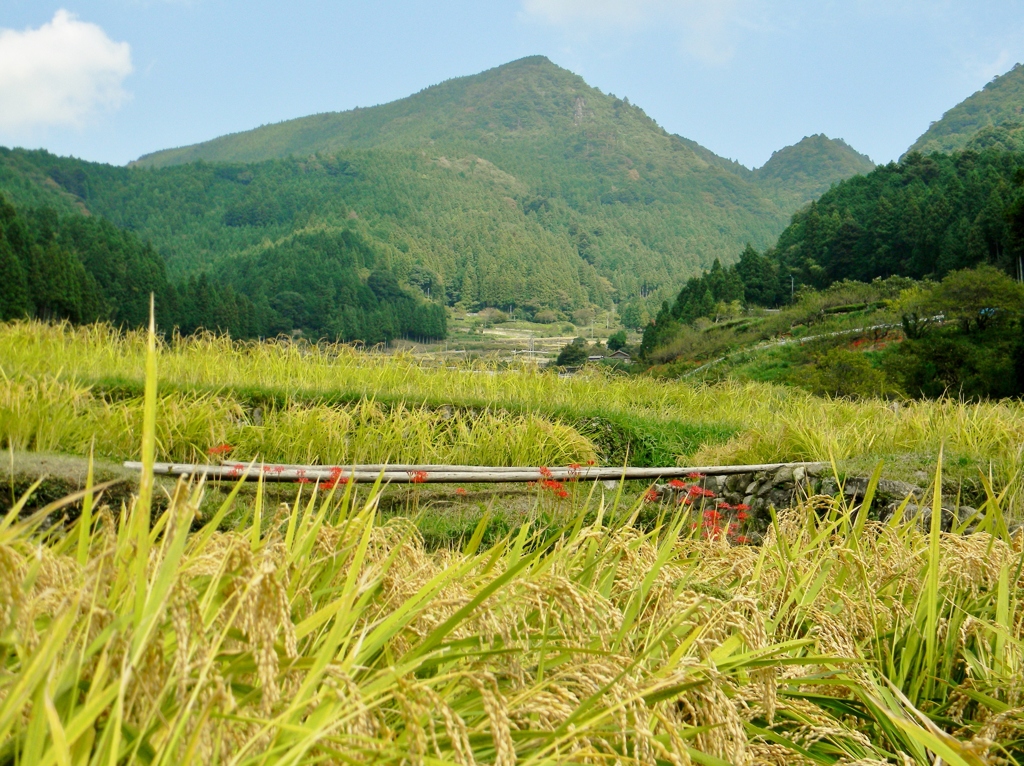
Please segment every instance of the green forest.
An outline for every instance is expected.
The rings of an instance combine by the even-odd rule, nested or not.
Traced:
[[[379,343],[398,337],[444,338],[448,330],[446,309],[402,288],[389,270],[376,268],[378,260],[373,248],[354,232],[295,240],[268,249],[260,259],[241,259],[216,279],[203,271],[176,282],[169,281],[163,258],[148,243],[102,218],[74,213],[59,214],[51,207],[34,208],[22,213],[0,194],[0,319],[36,318],[84,323],[103,320],[125,328],[144,326],[148,322],[150,293],[154,295],[157,323],[163,332],[191,333],[203,329],[227,331],[239,339],[301,333],[307,337]]]
[[[683,328],[701,320],[735,314],[734,306],[778,307],[789,303],[806,291],[904,277],[896,305],[906,339],[877,362],[894,389],[910,395],[937,396],[953,391],[969,397],[1007,396],[1024,394],[1024,290],[1020,286],[1024,256],[1024,154],[1002,150],[1018,130],[1013,124],[984,131],[989,148],[925,156],[913,151],[902,160],[841,183],[797,213],[774,247],[761,252],[748,245],[735,264],[724,268],[718,261],[700,277],[691,278],[671,303],[664,302],[653,323],[645,329],[641,351],[647,358],[674,341]]]
[[[354,215],[389,249],[399,271],[417,266],[435,272],[451,296],[489,306],[523,302],[515,287],[546,306],[574,308],[666,290],[666,297],[717,257],[727,259],[747,240],[762,248],[771,244],[797,206],[836,180],[870,169],[871,162],[842,143],[818,137],[787,149],[756,173],[664,130],[627,99],[605,94],[540,56],[441,84],[393,104],[295,120],[225,137],[193,149],[174,150],[143,158],[131,168],[117,168],[32,153],[6,157],[0,178],[13,195],[64,192],[75,202],[152,240],[167,257],[172,274],[312,226],[341,226]],[[508,274],[510,285],[488,288],[500,274]]]

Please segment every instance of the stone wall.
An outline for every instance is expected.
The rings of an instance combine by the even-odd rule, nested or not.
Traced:
[[[807,466],[783,467],[777,470],[695,478],[690,480],[656,485],[661,500],[672,505],[684,505],[703,518],[694,522],[707,524],[708,518],[723,530],[737,529],[735,535],[757,540],[771,524],[771,507],[777,511],[794,507],[801,501],[814,496],[843,496],[851,506],[864,502],[870,480],[866,477],[846,477],[840,482],[834,476],[830,464],[816,464]],[[907,482],[881,479],[876,488],[871,510],[871,518],[887,522],[904,504],[903,517],[908,521],[915,519],[926,528],[930,523],[932,498],[928,489]],[[942,530],[949,531],[970,520],[977,512],[974,507],[958,502],[958,487],[944,487],[942,502]],[[1022,524],[1011,522],[1011,531],[1020,528]],[[974,527],[969,523],[965,531],[970,532]]]

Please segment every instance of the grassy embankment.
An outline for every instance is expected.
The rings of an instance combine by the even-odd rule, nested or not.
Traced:
[[[292,502],[273,509],[261,491],[248,501],[230,495],[205,525],[192,530],[204,487],[179,483],[167,508],[154,518],[152,476],[144,469],[137,499],[119,510],[106,508],[87,492],[81,517],[71,525],[44,531],[39,526],[53,508],[19,520],[17,507],[0,522],[0,760],[16,764],[173,764],[454,763],[825,764],[873,766],[889,763],[966,766],[1023,761],[1024,560],[1021,535],[1008,536],[1001,499],[990,497],[977,535],[942,535],[937,512],[929,529],[867,521],[867,509],[829,503],[782,513],[759,549],[705,538],[682,518],[641,533],[629,522],[640,509],[579,495],[489,547],[479,545],[485,523],[463,547],[429,553],[408,521],[380,522],[377,493],[360,503],[351,488],[297,493]],[[135,340],[119,347],[102,337],[103,363],[147,370],[139,444],[147,466],[159,451],[158,355]],[[255,371],[281,355],[277,375],[304,363],[290,348],[230,352],[221,345],[224,376]],[[100,335],[16,328],[31,359],[30,337],[67,362]],[[159,368],[170,375],[203,374],[197,346],[160,354]],[[241,513],[242,523],[227,533],[219,525],[228,513]],[[468,385],[494,386],[497,376],[466,376]],[[383,374],[370,363],[353,369]]]
[[[734,317],[721,317],[716,321],[701,319],[691,326],[682,326],[674,340],[651,353],[655,374],[662,377],[684,376],[710,380],[730,379],[740,381],[775,382],[806,387],[817,355],[831,348],[855,346],[866,352],[902,338],[900,314],[895,305],[900,293],[900,280],[872,283],[840,282],[822,291],[804,290],[794,303],[776,311],[751,308]]]

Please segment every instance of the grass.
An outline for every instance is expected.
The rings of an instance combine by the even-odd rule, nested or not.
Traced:
[[[327,463],[337,454],[373,454],[375,439],[363,440],[367,451],[355,453],[323,427],[328,418],[357,423],[385,439],[376,454],[396,460],[414,454],[429,455],[437,435],[446,431],[439,417],[449,412],[468,428],[485,414],[491,423],[476,442],[439,441],[468,462],[511,462],[563,464],[591,449],[607,462],[620,463],[628,452],[634,464],[832,460],[873,465],[878,456],[892,456],[909,477],[935,464],[940,444],[955,475],[977,481],[983,473],[1006,492],[1003,509],[1010,515],[1024,515],[1024,405],[1015,401],[966,403],[955,400],[901,402],[826,400],[794,388],[758,382],[681,383],[594,369],[566,379],[540,368],[469,364],[452,369],[424,364],[414,357],[377,355],[341,346],[314,346],[285,343],[236,344],[223,338],[201,337],[158,346],[163,407],[157,444],[160,454],[195,455],[232,438],[271,459],[300,453]],[[137,454],[141,386],[144,378],[145,336],[116,333],[108,328],[16,323],[0,327],[0,370],[9,395],[0,406],[0,440],[43,450],[60,431],[68,450],[85,455],[92,437],[111,440],[109,455]],[[291,424],[319,432],[318,440],[263,434],[251,419],[257,406]],[[416,438],[398,443],[385,441],[399,421],[416,426]],[[552,439],[515,442],[515,433],[528,422],[538,435],[549,428]],[[40,402],[35,415],[22,414],[34,396]],[[95,414],[95,421],[76,419],[85,410]],[[361,421],[358,412],[378,413]]]
[[[382,516],[380,487],[297,490],[291,501],[272,508],[261,486],[248,498],[233,490],[204,524],[195,524],[206,486],[182,479],[154,513],[153,463],[161,427],[156,375],[168,352],[143,351],[145,378],[140,451],[144,465],[136,497],[115,508],[105,503],[97,485],[24,517],[25,496],[0,523],[0,764],[166,764],[473,763],[802,764],[1018,764],[1024,760],[1024,549],[1024,533],[1009,534],[1002,493],[989,486],[972,535],[942,534],[936,512],[927,530],[897,514],[886,524],[868,521],[872,490],[860,507],[821,497],[777,515],[761,546],[732,546],[723,538],[705,539],[687,516],[663,517],[641,530],[633,522],[645,509],[578,484],[564,503],[539,499],[507,533],[488,536],[490,512],[484,508],[473,534],[458,545],[430,551],[408,518]],[[83,511],[72,524],[46,526],[53,513],[81,499]],[[937,507],[942,483],[941,450],[933,480]]]
[[[429,552],[407,519],[382,520],[378,494],[302,493],[278,509],[262,504],[259,493],[241,508],[242,523],[228,532],[220,528],[236,497],[199,530],[189,531],[205,487],[181,482],[152,526],[141,504],[89,511],[67,529],[45,532],[38,526],[46,514],[19,520],[16,508],[0,525],[0,762],[16,764],[109,763],[473,763],[610,762],[700,764],[934,764],[1020,763],[1024,752],[1021,537],[1007,537],[997,497],[984,509],[983,532],[967,537],[864,521],[862,510],[833,503],[783,513],[760,549],[700,539],[682,518],[640,532],[629,521],[641,509],[582,494],[557,514],[542,510],[488,547],[485,517],[462,547]]]

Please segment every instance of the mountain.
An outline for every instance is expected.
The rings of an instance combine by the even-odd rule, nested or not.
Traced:
[[[22,150],[0,152],[0,187],[21,207],[48,205],[67,215],[85,212],[102,217],[152,243],[165,258],[169,277],[177,281],[199,273],[298,318],[314,316],[320,303],[309,285],[301,306],[293,296],[296,280],[323,278],[316,247],[340,248],[342,262],[369,287],[370,272],[389,273],[400,286],[434,302],[516,307],[528,315],[544,307],[566,312],[588,305],[640,300],[659,302],[716,260],[733,263],[746,243],[767,248],[803,201],[857,169],[841,143],[815,136],[754,172],[691,141],[668,133],[629,100],[604,93],[542,57],[530,57],[473,76],[453,79],[391,104],[299,119],[145,156],[126,169]],[[360,292],[346,275],[344,291]],[[260,261],[278,264],[269,273]]]
[[[927,154],[934,152],[949,152],[965,148],[974,136],[985,129],[999,126],[1004,123],[1024,121],[1024,65],[1018,63],[1008,72],[995,78],[981,89],[945,113],[939,121],[933,123],[908,150],[908,154],[915,151]]]
[[[856,175],[863,175],[872,171],[876,166],[867,156],[859,153],[842,140],[831,139],[821,133],[804,138],[796,144],[774,152],[767,163],[753,172],[753,177],[758,186],[772,196],[780,203],[795,210],[827,192],[833,184]]]

